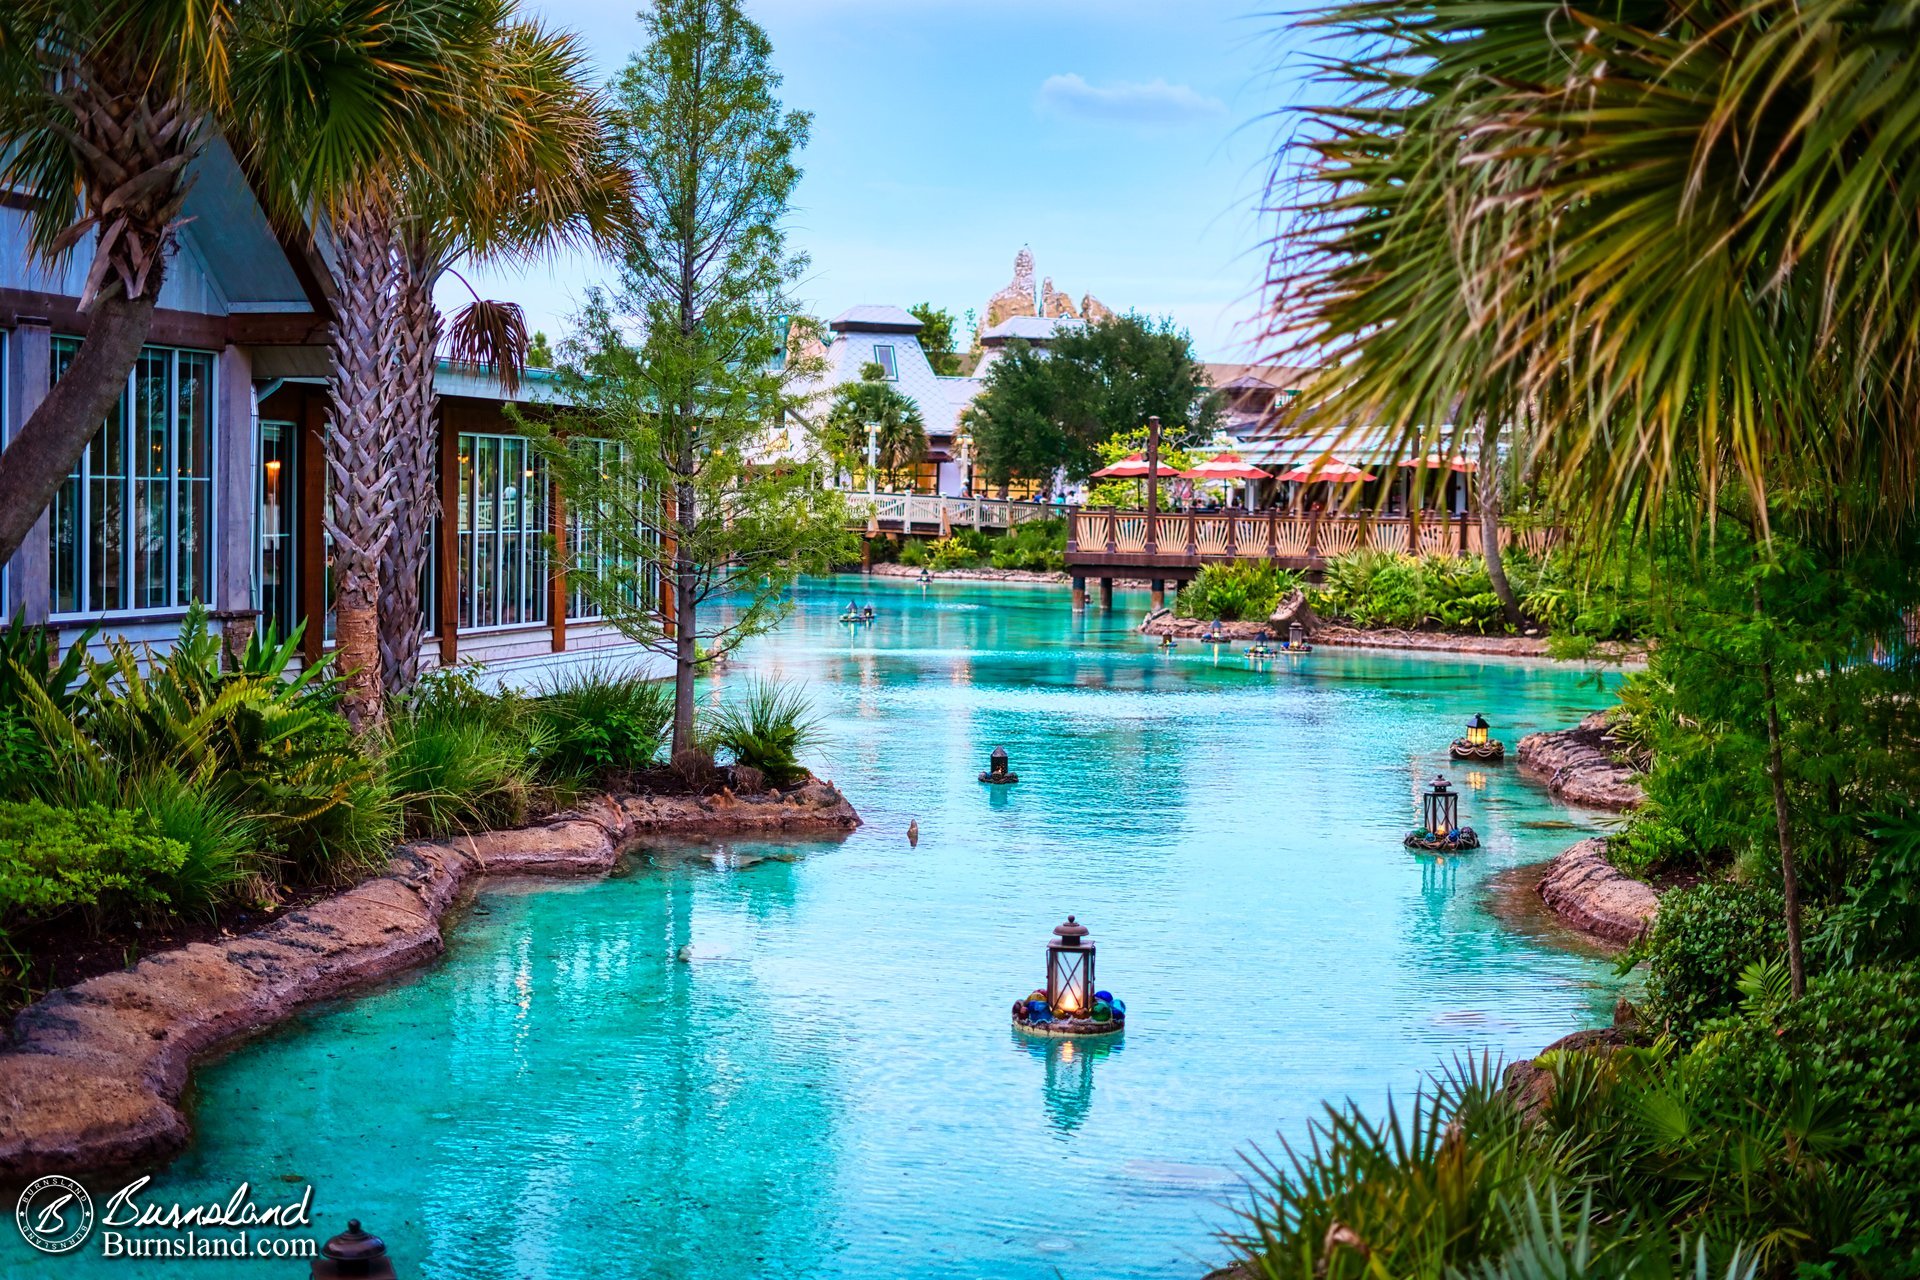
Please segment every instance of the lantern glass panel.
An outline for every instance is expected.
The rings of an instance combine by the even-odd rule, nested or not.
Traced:
[[[1477,745],[1484,744],[1488,741],[1489,727],[1483,724],[1469,725],[1467,736],[1469,742]]]
[[[1061,1014],[1076,1015],[1086,1012],[1091,1007],[1093,952],[1091,947],[1052,947],[1049,951],[1048,1000],[1054,1011]]]

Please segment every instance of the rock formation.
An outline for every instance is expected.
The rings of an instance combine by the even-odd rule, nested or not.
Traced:
[[[1607,858],[1605,838],[1589,838],[1571,846],[1551,862],[1538,887],[1539,895],[1558,916],[1584,932],[1617,944],[1632,943],[1650,925],[1658,910],[1658,897],[1652,887],[1617,870]]]
[[[1098,324],[1114,318],[1115,314],[1113,310],[1089,293],[1083,296],[1080,305],[1080,315],[1089,324]]]
[[[1052,278],[1044,278],[1041,294],[1041,315],[1050,318],[1073,318],[1077,316],[1072,299],[1064,293],[1057,291],[1054,287]]]
[[[1013,281],[988,299],[981,328],[989,329],[1015,316],[1033,316],[1038,314],[1035,292],[1034,260],[1030,249],[1024,247],[1016,254]]]
[[[1546,782],[1550,793],[1568,802],[1592,807],[1619,810],[1635,808],[1643,798],[1634,768],[1616,758],[1625,748],[1609,732],[1606,712],[1594,712],[1572,729],[1526,735],[1518,744],[1517,759],[1521,771]]]

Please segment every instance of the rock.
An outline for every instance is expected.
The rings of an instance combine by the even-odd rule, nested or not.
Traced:
[[[1015,256],[1013,280],[988,300],[980,328],[989,329],[1014,316],[1032,316],[1038,314],[1035,292],[1034,258],[1029,248],[1023,247]]]
[[[602,796],[546,823],[524,828],[410,843],[397,847],[384,874],[289,914],[250,934],[158,952],[131,966],[51,993],[19,1013],[0,1059],[0,1181],[164,1160],[188,1142],[188,1125],[178,1106],[197,1058],[287,1017],[296,1009],[426,962],[444,950],[441,919],[481,875],[604,875],[636,833],[706,836],[730,832],[789,831],[826,835],[851,831],[861,820],[833,785],[813,778],[792,792],[734,798],[723,811],[706,812],[695,797]]]
[[[1288,630],[1293,623],[1299,622],[1310,639],[1321,623],[1302,590],[1295,589],[1279,602],[1268,619],[1267,625],[1279,639],[1287,638]]]
[[[1658,910],[1658,898],[1652,887],[1617,870],[1606,857],[1606,839],[1590,838],[1578,842],[1551,861],[1537,888],[1541,898],[1561,919],[1584,932],[1622,945],[1634,941],[1649,927]]]
[[[1526,735],[1518,745],[1516,758],[1522,772],[1544,781],[1551,793],[1569,802],[1590,807],[1621,810],[1637,807],[1643,799],[1634,768],[1614,758],[1625,749],[1608,730],[1607,712],[1593,712],[1572,729]]]
[[[1645,1043],[1647,1038],[1628,1005],[1623,1000],[1616,1008],[1614,1026],[1578,1031],[1553,1042],[1541,1051],[1541,1058],[1550,1053],[1568,1054],[1579,1053],[1609,1054],[1619,1049]],[[1537,1120],[1553,1097],[1554,1077],[1536,1058],[1516,1061],[1507,1067],[1503,1080],[1504,1091],[1527,1119]]]

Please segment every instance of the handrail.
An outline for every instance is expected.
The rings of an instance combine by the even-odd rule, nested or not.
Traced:
[[[1358,549],[1454,557],[1482,555],[1484,542],[1479,519],[1463,513],[1409,517],[1312,513],[1304,515],[1275,510],[1251,513],[1232,510],[1158,513],[1150,523],[1145,510],[1069,507],[1067,554],[1117,555],[1155,560],[1325,559]],[[1563,531],[1552,528],[1517,529],[1504,521],[1500,527],[1501,547],[1519,546],[1538,556],[1559,543]]]
[[[854,523],[863,527],[870,518],[907,530],[914,526],[943,527],[1008,528],[1034,520],[1065,517],[1069,510],[1057,504],[931,494],[896,493],[881,491],[870,494],[863,490],[842,490]]]

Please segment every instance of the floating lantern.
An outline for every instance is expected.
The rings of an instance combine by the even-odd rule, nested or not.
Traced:
[[[1458,796],[1443,776],[1437,775],[1422,796],[1422,829],[1408,834],[1403,843],[1409,848],[1450,851],[1479,848],[1479,838],[1472,828],[1459,825]]]
[[[1125,1006],[1108,992],[1095,989],[1095,948],[1088,929],[1070,915],[1066,922],[1056,927],[1048,945],[1045,989],[1013,1004],[1013,1018],[1016,1028],[1034,1034],[1070,1036],[1111,1035],[1125,1028]]]
[[[997,785],[1007,785],[1019,782],[1018,775],[1010,771],[1008,754],[1003,747],[997,747],[990,753],[990,770],[980,773],[979,782]]]
[[[1466,725],[1465,735],[1451,743],[1450,754],[1455,760],[1471,760],[1483,762],[1498,762],[1504,760],[1504,744],[1498,740],[1491,740],[1489,734],[1490,726],[1483,714],[1476,714]]]
[[[1304,626],[1297,621],[1289,623],[1289,629],[1288,648],[1298,650],[1304,650],[1309,648],[1306,642]]]
[[[321,1248],[321,1256],[310,1261],[310,1272],[313,1277],[365,1277],[369,1280],[395,1280],[396,1272],[386,1253],[386,1247],[380,1238],[364,1231],[359,1220],[351,1219],[347,1231],[328,1240]]]

